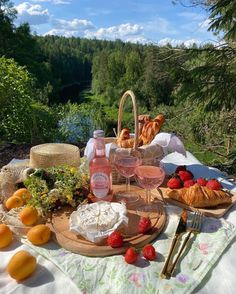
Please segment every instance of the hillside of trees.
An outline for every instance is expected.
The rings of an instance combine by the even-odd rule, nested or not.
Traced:
[[[14,22],[17,15],[10,0],[0,0],[0,142],[29,143],[55,142],[86,143],[94,128],[104,128],[108,136],[114,136],[113,128],[116,128],[119,102],[123,92],[128,89],[132,89],[137,97],[140,113],[150,113],[153,117],[162,112],[167,118],[162,131],[176,132],[184,142],[186,147],[205,163],[220,166],[231,173],[236,173],[236,149],[235,145],[236,107],[236,1],[187,1],[193,5],[202,5],[208,10],[211,21],[210,30],[216,33],[224,34],[224,41],[218,46],[208,44],[201,47],[194,45],[189,49],[183,46],[175,47],[169,45],[162,47],[151,44],[146,45],[127,43],[120,41],[91,40],[73,37],[69,38],[56,36],[40,36],[32,35],[28,23],[15,27]],[[131,105],[127,105],[127,109],[124,118],[124,125],[133,128]]]

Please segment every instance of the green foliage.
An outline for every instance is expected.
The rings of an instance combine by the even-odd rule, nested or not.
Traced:
[[[57,125],[58,115],[54,108],[50,108],[47,106],[37,102],[37,90],[34,85],[34,80],[25,68],[16,64],[13,59],[7,59],[3,57],[0,60],[0,136],[4,141],[35,143],[43,142],[52,140],[55,136],[56,129]]]
[[[13,7],[13,3],[8,0],[0,0],[0,56],[9,52],[12,52],[13,38],[13,22],[16,17],[16,11]]]
[[[214,1],[212,7],[211,5],[209,9],[210,13],[210,21],[211,19],[209,30],[213,31],[218,34],[222,32],[223,30],[224,34],[224,39],[228,41],[233,40],[235,43],[236,37],[236,24],[235,20],[236,16],[236,1],[228,0],[217,0],[219,1]]]
[[[0,61],[0,133],[2,138],[9,141],[24,142],[28,142],[31,137],[31,126],[32,122],[31,115],[31,106],[33,94],[33,80],[25,68],[17,65],[12,59],[7,59],[1,56]]]
[[[185,0],[192,5],[203,5],[209,13],[211,31],[224,37],[226,43],[217,47],[210,45],[188,48],[181,46],[174,48],[169,45],[165,47],[126,43],[116,39],[116,42],[54,36],[39,37],[31,35],[29,24],[23,24],[17,27],[13,24],[17,14],[10,0],[0,0],[0,56],[6,56],[0,58],[0,136],[2,141],[29,142],[36,143],[48,141],[62,141],[76,143],[81,142],[85,143],[95,128],[103,128],[108,136],[114,136],[113,128],[117,128],[118,107],[123,92],[128,89],[133,90],[140,106],[139,114],[150,113],[154,118],[159,112],[164,113],[167,119],[163,131],[176,132],[182,139],[189,150],[196,153],[205,163],[214,163],[214,159],[220,159],[226,165],[235,163],[235,143],[236,91],[236,61],[235,40],[236,25],[235,20],[236,2],[225,0]],[[128,127],[133,131],[134,120],[131,101],[126,102],[121,126]],[[64,90],[77,85],[80,89],[75,93]],[[69,99],[77,103],[69,103]]]
[[[236,104],[236,85],[235,81],[236,71],[236,57],[234,49],[227,47],[216,49],[212,47],[188,51],[188,59],[182,64],[182,73],[179,77],[179,86],[177,90],[177,94],[184,99],[196,100],[204,104],[206,110],[216,110],[227,109],[229,110],[234,108]]]
[[[32,122],[31,129],[30,128],[31,136],[31,143],[37,144],[39,143],[48,142],[56,140],[58,132],[57,125],[60,118],[60,114],[57,112],[58,108],[52,108],[42,104],[43,103],[37,102],[35,102],[31,104],[31,109],[30,118]]]

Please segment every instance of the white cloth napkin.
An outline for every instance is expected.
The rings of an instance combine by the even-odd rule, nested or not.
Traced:
[[[48,294],[62,294],[71,293],[76,294],[81,292],[69,278],[51,262],[44,258],[39,254],[38,254],[28,246],[14,240],[10,246],[5,249],[0,249],[0,294],[33,294],[31,293],[43,294],[47,293]],[[21,282],[17,282],[9,276],[6,270],[7,265],[11,257],[20,250],[25,250],[29,252],[36,257],[37,261],[37,267],[35,272],[28,278]]]
[[[181,140],[173,133],[166,133],[162,132],[162,133],[157,134],[153,140],[150,144],[150,145],[154,145],[156,144],[160,145],[163,149],[164,154],[166,155],[172,152],[177,152],[185,156],[186,156],[186,152],[183,144]],[[94,140],[92,137],[87,143],[84,153],[84,154],[88,159],[89,162],[94,156]],[[106,144],[106,156],[109,157],[110,151],[110,150],[114,148],[114,149],[118,147],[115,143],[108,143],[110,144]]]
[[[90,162],[93,158],[95,154],[94,145],[94,139],[92,138],[90,138],[86,145],[84,153],[84,156],[87,157],[88,161]],[[105,147],[106,157],[109,158],[110,150],[113,148],[117,148],[117,145],[114,143],[109,143],[105,145]]]
[[[182,142],[179,138],[178,136],[177,136],[173,133],[168,133],[162,132],[157,134],[151,143],[151,145],[156,144],[160,145],[163,149],[165,155],[166,155],[172,152],[177,152],[186,156],[186,151]]]

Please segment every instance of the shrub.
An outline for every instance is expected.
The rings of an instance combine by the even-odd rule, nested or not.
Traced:
[[[33,84],[34,82],[32,78],[25,68],[20,66],[12,59],[7,59],[1,56],[0,61],[0,135],[3,140],[11,141],[24,142],[28,142],[31,137],[31,127],[32,123],[31,114],[31,106],[33,94]]]
[[[101,109],[99,109],[98,104],[79,104],[81,105],[68,103],[65,105],[60,107],[60,119],[58,122],[58,129],[57,140],[66,142],[71,143],[79,143],[77,142],[83,143],[87,142],[92,135],[94,129],[98,128],[102,128],[103,126],[102,122]]]

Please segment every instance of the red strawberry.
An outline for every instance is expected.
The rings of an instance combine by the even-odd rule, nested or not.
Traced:
[[[211,181],[210,179],[206,185],[206,187],[210,188],[212,190],[218,190],[222,189],[222,185],[215,179],[211,179]]]
[[[186,166],[184,165],[180,165],[182,166],[178,166],[175,171],[176,175],[177,173],[178,175],[179,171],[186,171]]]
[[[208,182],[205,178],[199,178],[195,181],[201,186],[206,186]]]
[[[125,254],[125,261],[130,264],[135,263],[138,257],[138,253],[135,248],[131,247],[129,248],[128,248]]]
[[[145,217],[141,217],[138,225],[138,232],[143,234],[147,232],[151,229],[151,223],[150,218]]]
[[[187,188],[194,185],[196,182],[193,180],[191,179],[184,182],[184,187]]]
[[[154,247],[150,244],[146,245],[145,245],[142,250],[142,253],[144,257],[148,260],[155,260],[157,256],[157,254]]]
[[[119,232],[115,231],[113,232],[109,235],[107,240],[107,244],[113,248],[118,248],[123,246],[123,238],[121,234]]]
[[[193,179],[193,174],[189,171],[179,171],[178,176],[179,174],[180,179],[184,182],[188,180]]]
[[[178,189],[182,187],[182,184],[179,178],[174,178],[176,177],[169,179],[168,183],[167,181],[167,186],[172,189]]]

